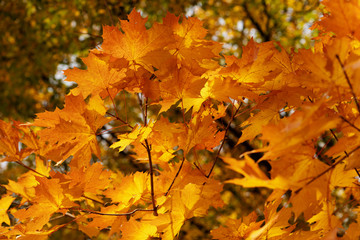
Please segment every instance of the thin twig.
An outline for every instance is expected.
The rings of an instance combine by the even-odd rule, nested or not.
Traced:
[[[225,130],[224,137],[220,146],[217,152],[217,154],[215,158],[214,162],[209,172],[206,176],[206,178],[210,178],[209,177],[211,174],[215,166],[217,161],[219,158],[220,153],[224,145],[226,136],[228,131],[231,124],[234,119],[234,118],[240,109],[242,105],[242,104],[243,103],[239,104],[239,106],[236,110],[234,114],[232,114],[232,116]]]
[[[135,127],[132,126],[128,123],[115,115],[108,112],[105,113],[115,118],[126,125],[132,129]]]
[[[25,164],[20,161],[15,161],[16,163],[35,173],[41,176],[45,177],[49,179],[51,179],[51,177],[49,176],[47,176],[41,173],[30,167],[25,165]]]
[[[338,139],[334,132],[332,132],[334,131],[330,129],[330,131],[336,140],[337,142],[338,140]],[[354,169],[359,177],[360,177],[360,175],[359,171],[355,168]],[[344,152],[347,158],[348,157],[350,156],[348,154],[347,151],[344,151]]]
[[[194,165],[199,171],[202,175],[206,177],[206,175],[200,167],[195,163],[194,164]]]
[[[130,212],[124,213],[106,213],[90,210],[83,209],[79,208],[64,208],[70,210],[71,210],[84,212],[94,214],[108,216],[127,216],[132,215],[137,212],[140,211],[147,211],[152,212],[150,211],[154,211],[157,209],[136,209]]]
[[[72,214],[67,212],[67,213],[64,214],[66,215],[62,215],[54,217],[50,219],[49,218],[49,222],[62,218],[66,216],[70,217],[74,219],[77,218]]]
[[[350,81],[350,79],[344,67],[343,63],[342,63],[340,58],[338,54],[335,55],[342,69],[344,75],[346,79],[347,83],[349,86],[350,90],[352,94],[356,105],[359,113],[360,113],[360,106],[355,93],[352,85]]]
[[[332,139],[333,138],[329,138],[329,139],[320,150],[316,153],[315,154],[316,156],[320,156],[320,155],[325,149],[328,145]]]
[[[360,132],[360,129],[357,127],[352,123],[344,117],[340,115],[340,118],[347,123],[352,127],[355,129]]]
[[[149,145],[147,139],[145,139],[146,149],[148,154],[149,162],[150,177],[151,191],[151,198],[153,207],[154,215],[154,216],[158,216],[156,202],[155,203],[154,185],[153,174],[153,170],[151,154],[150,146]]]
[[[175,181],[179,174],[183,166],[183,164],[185,160],[185,156],[183,156],[183,158],[181,162],[180,166],[174,178],[173,179],[173,180],[169,187],[167,191],[164,195],[165,196],[167,196],[172,187],[175,182]]]
[[[338,138],[337,137],[332,129],[330,129],[331,134],[332,134],[337,142],[338,142]],[[349,156],[347,152],[348,151],[344,151],[345,155],[348,157]]]
[[[114,131],[111,130],[119,128],[126,126],[128,126],[128,124],[123,124],[121,125],[107,129],[104,130],[96,134],[98,136],[100,135],[110,133],[108,132],[114,133]],[[127,133],[130,131],[117,131],[119,132],[115,132],[117,133]]]
[[[360,175],[359,171],[355,168],[354,168],[358,176],[359,178],[360,176]]]
[[[151,197],[153,208],[154,213],[153,211],[154,216],[158,216],[157,210],[157,206],[155,200],[154,185],[153,168],[151,152],[151,147],[148,142],[146,138],[145,140],[145,146],[143,145],[146,149],[148,155],[149,163],[150,179],[151,193]],[[142,100],[140,96],[141,95],[138,95],[139,103],[143,114],[144,122],[144,126],[147,126],[147,98],[145,98],[145,109],[144,109]]]
[[[353,153],[359,149],[360,149],[360,146],[359,146],[357,147],[348,153],[349,154],[345,156],[336,161],[336,162],[327,169],[316,176],[309,181],[302,187],[293,192],[295,193],[296,194],[297,194],[305,187],[309,185],[316,180],[325,174],[336,166],[349,156],[349,155]]]

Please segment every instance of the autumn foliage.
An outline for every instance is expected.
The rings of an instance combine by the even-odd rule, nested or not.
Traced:
[[[221,194],[224,184],[233,184],[248,188],[265,188],[273,189],[261,209],[239,219],[228,218],[210,232],[214,239],[333,239],[358,239],[360,235],[360,189],[359,185],[360,149],[360,1],[329,0],[324,2],[325,14],[312,28],[319,32],[314,48],[288,51],[275,42],[256,43],[253,39],[243,48],[242,57],[224,56],[225,64],[220,64],[221,43],[204,39],[207,33],[199,19],[180,17],[168,13],[161,23],[155,23],[149,30],[145,26],[146,20],[135,10],[118,27],[103,26],[103,42],[100,48],[91,50],[84,60],[87,70],[73,69],[65,71],[66,81],[76,82],[77,86],[66,96],[64,108],[49,112],[39,113],[33,123],[5,122],[0,120],[0,152],[3,162],[14,162],[28,168],[23,160],[32,157],[37,166],[4,186],[7,191],[0,199],[0,239],[47,239],[49,235],[71,224],[88,236],[103,239],[174,239],[187,219],[206,216],[209,208],[220,208],[227,204]],[[146,164],[147,171],[138,171],[131,174],[105,169],[101,162],[103,152],[113,150],[134,155],[139,164]],[[225,148],[230,126],[235,124],[242,133],[237,145],[249,140],[257,149],[234,156],[229,148]],[[233,178],[224,180],[216,171],[221,161],[227,164],[224,168],[234,170]],[[99,135],[116,134],[118,140],[108,148],[99,142]],[[126,105],[133,106],[128,98],[137,103],[138,118],[128,118]],[[177,108],[182,117],[174,119],[169,112]],[[266,161],[270,168],[266,171],[258,165]],[[54,220],[66,216],[67,222],[59,224]],[[261,159],[252,159],[253,153],[262,153]]]

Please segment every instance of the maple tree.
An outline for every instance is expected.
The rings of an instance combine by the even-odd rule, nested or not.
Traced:
[[[83,59],[87,70],[74,69],[66,70],[67,81],[77,82],[77,86],[66,96],[64,108],[40,113],[32,123],[6,122],[0,120],[0,152],[3,162],[14,162],[30,170],[14,180],[9,179],[0,201],[0,237],[7,239],[46,239],[60,229],[72,226],[89,237],[123,239],[174,239],[188,219],[206,216],[209,210],[229,206],[229,199],[221,193],[225,185],[238,185],[244,188],[266,188],[272,190],[261,208],[237,220],[235,216],[224,216],[218,220],[221,225],[211,230],[213,239],[305,239],[334,238],[355,239],[360,237],[359,221],[360,191],[359,179],[360,119],[359,86],[360,38],[360,1],[330,0],[321,3],[325,6],[324,15],[312,28],[319,32],[314,49],[303,49],[289,52],[276,42],[256,43],[253,39],[244,47],[241,57],[225,56],[225,65],[219,65],[221,44],[204,38],[207,32],[199,19],[180,17],[168,13],[161,23],[156,23],[150,28],[145,27],[146,20],[134,9],[126,20],[120,20],[121,28],[106,25],[103,30],[103,44]],[[102,152],[113,150],[133,155],[138,163],[145,165],[146,171],[137,171],[127,175],[123,171],[106,169],[102,162]],[[242,132],[237,144],[249,141],[255,149],[238,154],[226,145],[232,124]],[[112,133],[119,139],[108,148],[97,138]],[[137,116],[127,116],[129,102],[137,102]],[[36,161],[35,169],[26,165],[27,158]],[[182,118],[172,118],[171,111],[178,110]],[[223,179],[223,171],[232,171],[232,177]],[[261,153],[260,159],[253,159],[254,153]]]

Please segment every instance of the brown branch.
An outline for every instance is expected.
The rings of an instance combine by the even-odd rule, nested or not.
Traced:
[[[35,173],[43,177],[45,177],[49,179],[51,179],[51,177],[49,176],[47,176],[41,173],[30,167],[25,165],[25,164],[20,161],[15,161],[16,163]]]
[[[342,63],[340,58],[338,54],[335,55],[342,69],[344,75],[346,79],[347,83],[349,86],[351,93],[353,97],[359,113],[360,113],[360,106],[355,93],[352,85],[350,81],[350,79],[344,67],[343,63]]]
[[[184,160],[185,162],[185,158],[183,155],[183,158],[181,162],[180,166],[174,178],[173,179],[173,180],[169,187],[167,191],[164,195],[165,196],[167,196],[172,187],[175,182],[175,181],[179,174],[183,166]]]
[[[224,137],[220,146],[217,152],[217,154],[215,158],[214,162],[209,172],[206,176],[206,178],[209,178],[219,158],[220,153],[224,145],[226,136],[231,124],[234,119],[236,115],[239,111],[242,105],[242,102],[236,110],[234,114],[232,114],[232,116],[225,130]]]
[[[360,146],[357,147],[348,153],[348,155],[346,155],[338,160],[332,165],[327,169],[321,173],[316,176],[305,184],[304,186],[300,188],[293,192],[296,194],[297,194],[305,187],[309,185],[316,180],[328,172],[340,163],[350,155],[356,151],[360,149]]]

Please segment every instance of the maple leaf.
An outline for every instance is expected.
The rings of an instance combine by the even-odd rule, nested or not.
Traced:
[[[205,99],[201,98],[200,92],[204,85],[206,80],[197,75],[193,75],[189,69],[182,67],[178,69],[175,65],[165,79],[164,77],[159,85],[162,101],[160,102],[162,105],[160,112],[167,111],[170,106],[174,104],[180,100],[181,107],[188,110],[192,107],[194,107],[194,111],[198,111],[200,109],[201,105]]]
[[[135,142],[142,142],[146,139],[147,139],[152,130],[152,128],[154,124],[154,122],[150,122],[147,126],[140,127],[142,126],[138,125],[133,129],[131,133],[122,134],[118,136],[119,141],[114,143],[109,147],[114,148],[119,148],[119,152],[123,151],[127,146]]]
[[[184,149],[185,153],[188,153],[193,147],[201,149],[211,149],[220,144],[221,138],[222,140],[225,133],[217,132],[217,127],[210,115],[204,115],[200,112],[194,115],[191,121],[187,130],[186,135],[183,135],[183,145],[180,145],[181,148]]]
[[[272,74],[278,67],[277,63],[270,61],[276,50],[272,42],[270,42],[259,44],[255,43],[253,39],[243,48],[242,58],[238,59],[234,56],[226,56],[225,58],[227,66],[220,71],[220,73],[223,76],[230,77],[242,84],[253,87],[253,88],[257,88],[264,84],[267,76]]]
[[[166,45],[172,41],[172,33],[169,27],[156,23],[148,31],[145,27],[145,23],[147,22],[147,18],[142,18],[139,12],[132,10],[128,17],[129,20],[120,20],[123,33],[117,27],[104,26],[103,31],[103,38],[104,40],[101,46],[104,52],[112,55],[117,58],[124,58],[130,62],[130,65],[135,65],[137,64],[143,66],[149,71],[153,71],[153,67],[160,69],[159,65],[153,63],[150,59],[159,58],[159,55],[163,55],[163,59],[168,53],[167,51],[163,50]]]
[[[332,234],[335,237],[338,228],[342,227],[341,226],[341,221],[333,214],[334,208],[335,206],[329,201],[327,202],[322,202],[322,209],[319,213],[314,215],[313,217],[308,220],[311,224],[311,230],[320,230],[319,235],[323,236],[328,233],[331,233],[332,230],[337,229]]]
[[[166,168],[168,161],[172,159],[177,151],[175,149],[182,145],[182,135],[186,132],[184,124],[178,123],[172,123],[167,119],[162,117],[155,122],[150,134],[148,136],[148,141],[151,142],[151,153],[153,157],[153,164],[160,164]],[[142,146],[140,142],[136,141],[138,142],[133,142],[134,150],[137,155],[137,160],[143,160],[148,161],[148,156],[147,149]]]
[[[252,211],[252,213],[242,219],[235,220],[233,219],[229,219],[225,222],[226,227],[220,227],[211,231],[211,235],[212,235],[214,239],[226,239],[235,240],[241,238],[246,239],[244,238],[248,237],[251,232],[259,228],[263,223],[263,221],[255,222],[258,217],[256,213]]]
[[[263,128],[262,132],[263,134],[263,139],[269,140],[270,145],[266,148],[270,150],[264,154],[263,160],[268,158],[274,159],[283,153],[289,152],[296,149],[298,144],[310,140],[325,131],[332,128],[336,127],[340,120],[332,111],[328,110],[322,102],[316,103],[318,104],[303,105],[301,111],[297,111],[289,117],[278,122],[278,124],[269,124]],[[308,130],[312,128],[312,132]]]
[[[5,186],[7,190],[8,191],[21,195],[23,198],[23,202],[27,200],[31,201],[34,199],[35,195],[35,188],[38,184],[33,173],[32,172],[28,172],[19,177],[17,181],[17,182],[10,180],[9,179],[9,183]]]
[[[188,67],[193,74],[200,75],[213,66],[218,66],[216,65],[211,65],[211,63],[206,61],[219,56],[221,49],[221,44],[214,41],[210,41],[204,39],[207,33],[206,29],[202,27],[203,23],[198,19],[190,17],[188,18],[182,18],[181,24],[179,22],[179,18],[172,14],[168,13],[163,20],[163,24],[170,27],[173,31],[175,40],[170,44],[166,47],[172,55],[176,56],[179,65],[183,65]]]
[[[157,232],[157,227],[151,224],[142,222],[137,222],[136,220],[132,219],[131,220],[123,224],[122,233],[122,238],[126,239],[137,240],[150,239],[151,237],[155,237]]]
[[[32,125],[44,127],[46,128],[38,132],[41,140],[48,143],[52,148],[50,153],[59,164],[71,156],[74,156],[75,161],[79,155],[83,156],[83,161],[78,163],[81,165],[89,165],[86,161],[90,160],[91,154],[92,152],[100,158],[100,152],[96,138],[96,133],[98,129],[111,120],[111,118],[104,117],[106,111],[100,98],[96,97],[91,98],[88,104],[85,103],[81,95],[77,96],[71,95],[67,95],[65,101],[65,107],[61,110],[57,109],[53,112],[47,112],[36,115],[38,116]]]
[[[146,173],[136,172],[135,174],[123,177],[119,176],[112,184],[112,188],[107,189],[104,194],[108,197],[112,199],[112,201],[117,203],[121,203],[127,206],[135,204],[140,200],[147,194],[149,193],[149,175]]]
[[[3,155],[4,157],[0,159],[0,161],[20,161],[25,157],[29,155],[32,151],[25,150],[24,148],[20,148],[19,146],[20,140],[21,142],[24,136],[24,135],[23,131],[24,127],[21,127],[18,122],[8,123],[4,121],[0,120],[0,155]]]
[[[223,158],[224,161],[229,164],[229,168],[233,170],[242,174],[245,178],[239,179],[239,178],[228,180],[227,183],[231,183],[243,186],[248,188],[255,187],[263,187],[281,189],[288,190],[289,186],[285,178],[279,176],[272,178],[274,179],[269,179],[265,174],[253,160],[249,156],[245,155],[245,159],[241,161],[236,160],[231,158]]]
[[[204,86],[201,90],[201,96],[205,99],[210,98],[225,102],[230,102],[230,98],[233,99],[238,99],[244,97],[251,99],[255,99],[259,96],[245,86],[230,77],[225,77],[221,72],[222,68],[218,68],[217,70],[213,71],[208,71],[201,76],[207,80]]]
[[[110,92],[113,92],[115,86],[125,78],[125,74],[126,68],[120,69],[110,68],[109,63],[102,59],[98,57],[94,53],[90,53],[87,57],[82,59],[87,66],[87,70],[81,70],[76,68],[63,71],[67,77],[65,81],[76,82],[79,86],[71,91],[74,96],[81,95],[85,98],[91,94],[93,96],[99,95],[103,98],[109,95]],[[112,98],[115,94],[112,94]]]
[[[83,166],[79,168],[75,168],[70,171],[69,174],[63,177],[63,186],[66,186],[68,197],[75,201],[75,200],[79,200],[83,197],[87,198],[86,197],[97,200],[99,202],[103,202],[97,195],[102,193],[108,186],[111,180],[111,172],[104,170],[102,164],[96,163],[88,167]]]
[[[360,4],[357,0],[347,1],[333,1],[327,0],[322,2],[323,5],[325,5],[326,9],[330,13],[325,14],[317,24],[326,29],[324,31],[330,31],[335,33],[339,37],[347,36],[348,35],[352,35],[360,39]]]
[[[9,225],[10,225],[10,220],[8,216],[7,212],[11,204],[14,200],[14,197],[10,196],[2,196],[2,198],[0,200],[0,223],[2,224],[4,222]]]
[[[44,225],[48,222],[52,214],[56,212],[62,206],[62,202],[64,198],[63,190],[59,184],[59,179],[48,179],[39,177],[35,177],[37,182],[40,184],[35,187],[36,194],[33,200],[34,204],[28,208],[19,210],[12,214],[21,221],[26,222],[26,231],[37,231],[42,229]]]

